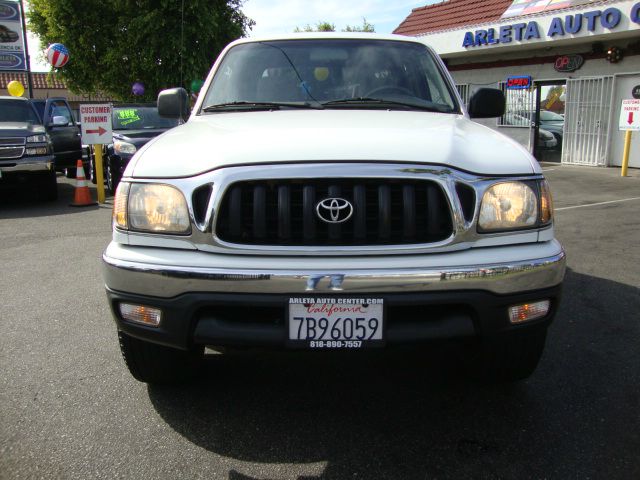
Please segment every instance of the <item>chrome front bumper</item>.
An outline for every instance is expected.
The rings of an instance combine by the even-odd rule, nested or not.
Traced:
[[[103,271],[106,287],[112,291],[156,297],[167,298],[190,292],[286,294],[323,293],[364,294],[369,293],[399,293],[460,290],[480,290],[502,295],[538,290],[559,285],[564,277],[565,267],[565,253],[558,241],[553,241],[531,244],[471,249],[457,252],[421,255],[324,258],[314,257],[267,257],[215,254],[191,250],[176,250],[127,246],[112,242],[103,253]]]
[[[43,159],[43,157],[31,158],[25,161],[20,159],[12,161],[4,160],[0,160],[0,171],[9,173],[10,172],[41,172],[53,170],[54,164],[53,156],[50,156]]]

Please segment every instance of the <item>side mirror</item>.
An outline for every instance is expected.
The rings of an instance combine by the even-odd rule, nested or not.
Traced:
[[[157,103],[158,112],[160,116],[168,118],[179,118],[183,120],[186,120],[189,114],[189,101],[187,91],[183,88],[173,88],[161,91],[158,96]]]
[[[505,114],[506,100],[504,95],[501,90],[489,88],[481,88],[474,93],[469,102],[468,111],[471,118],[486,118],[499,117]]]
[[[55,127],[60,126],[65,126],[69,123],[67,118],[63,116],[54,116],[51,121],[50,125]]]

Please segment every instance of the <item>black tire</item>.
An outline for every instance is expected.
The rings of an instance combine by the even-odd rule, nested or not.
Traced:
[[[116,190],[118,185],[120,181],[120,177],[118,173],[114,169],[111,164],[108,164],[107,169],[106,175],[107,187],[108,190],[111,195],[115,195]]]
[[[97,177],[95,167],[95,163],[93,159],[91,159],[89,163],[89,178],[92,184],[97,184]]]
[[[512,332],[495,337],[479,339],[470,347],[466,360],[466,368],[471,377],[483,382],[494,383],[503,383],[514,382],[526,379],[535,371],[543,352],[546,338],[546,327]]]
[[[38,190],[37,191],[38,195],[42,200],[49,201],[56,201],[58,198],[57,177],[57,173],[54,171],[50,171],[39,175],[37,186]]]
[[[125,362],[130,372],[138,381],[153,384],[164,384],[179,383],[191,380],[196,377],[202,366],[202,351],[195,352],[180,350],[155,344],[137,339],[119,331],[118,333],[121,352]]]
[[[67,167],[66,169],[65,167],[64,173],[65,177],[71,179],[76,179],[77,167]]]

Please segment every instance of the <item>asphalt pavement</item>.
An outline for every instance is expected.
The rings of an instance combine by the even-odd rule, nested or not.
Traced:
[[[633,170],[628,178],[619,178],[619,169],[601,169],[544,164],[556,201],[556,232],[568,253],[568,268],[561,307],[548,336],[546,351],[536,372],[529,380],[510,386],[484,386],[466,379],[456,368],[457,345],[437,344],[424,351],[317,353],[250,353],[210,357],[204,378],[193,385],[159,388],[136,382],[122,362],[101,279],[101,253],[110,240],[110,205],[76,208],[68,206],[73,196],[73,181],[60,177],[60,199],[55,203],[38,202],[27,190],[0,195],[0,479],[9,479],[295,479],[568,479],[640,479],[640,171]]]

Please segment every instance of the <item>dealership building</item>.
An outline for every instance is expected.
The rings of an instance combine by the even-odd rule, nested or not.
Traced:
[[[622,160],[625,132],[618,129],[624,122],[635,128],[640,119],[627,114],[621,107],[624,99],[640,98],[640,1],[538,0],[495,0],[483,2],[468,0],[451,0],[414,9],[393,33],[418,37],[433,48],[445,61],[465,103],[477,89],[485,87],[501,88],[507,97],[507,111],[502,118],[481,120],[485,124],[510,136],[528,148],[538,159],[559,161],[563,163],[597,166],[619,166]],[[640,130],[632,136],[630,166],[640,168]],[[543,145],[539,139],[550,132],[558,139],[557,145],[552,148]]]

